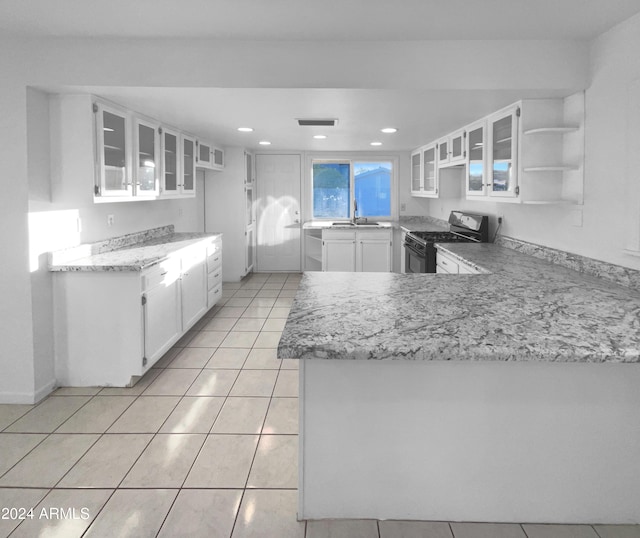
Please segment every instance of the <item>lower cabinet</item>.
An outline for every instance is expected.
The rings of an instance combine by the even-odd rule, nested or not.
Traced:
[[[388,229],[374,230],[324,229],[322,235],[322,271],[390,272],[392,268],[392,230]]]
[[[128,386],[149,369],[220,299],[222,286],[221,265],[221,238],[210,239],[176,252],[163,262],[141,272],[128,271],[64,272],[55,274],[54,287],[56,298],[56,378],[60,386]]]
[[[441,250],[438,250],[436,256],[436,273],[449,274],[478,274],[479,272],[472,266],[467,264],[463,261],[443,253]]]

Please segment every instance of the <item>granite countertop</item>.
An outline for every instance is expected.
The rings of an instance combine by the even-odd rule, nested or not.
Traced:
[[[451,254],[486,271],[482,274],[469,275],[373,273],[305,273],[285,327],[278,349],[278,358],[532,361],[593,362],[640,362],[640,292],[562,267],[510,249],[491,244],[452,243],[439,246]]]
[[[406,231],[448,231],[450,228],[449,222],[427,216],[402,216],[398,221],[376,221],[376,219],[370,219],[374,222],[378,222],[381,228],[400,228]],[[345,221],[344,225],[331,223],[335,221],[312,220],[308,221],[303,224],[303,229],[311,229],[342,228],[353,229],[354,226]],[[376,229],[376,226],[364,226],[363,229]],[[336,219],[337,223],[346,219]]]
[[[83,245],[50,254],[49,270],[57,272],[108,271],[140,271],[159,263],[181,250],[197,244],[207,239],[211,239],[221,236],[221,234],[190,232],[174,232],[171,226],[119,237],[96,243]]]

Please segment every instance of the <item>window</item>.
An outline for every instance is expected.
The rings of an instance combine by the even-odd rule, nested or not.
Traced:
[[[393,164],[388,161],[349,161],[314,161],[312,165],[313,218],[333,218],[348,219],[352,217],[353,201],[357,202],[356,217],[391,217],[391,199]]]

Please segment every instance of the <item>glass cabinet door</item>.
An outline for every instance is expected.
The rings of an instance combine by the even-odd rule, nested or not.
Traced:
[[[485,128],[484,124],[481,124],[476,127],[469,128],[467,138],[468,147],[467,151],[469,159],[467,173],[467,193],[471,195],[483,195],[485,192],[485,164],[484,160]]]
[[[460,160],[464,158],[464,132],[460,132],[460,133],[453,135],[450,142],[451,146],[450,151],[450,160],[452,161],[456,160],[456,161]]]
[[[197,148],[197,155],[198,165],[202,167],[211,167],[212,161],[212,151],[210,145],[202,142],[203,141],[198,141]]]
[[[136,143],[135,148],[136,195],[142,196],[151,195],[156,196],[159,192],[159,183],[157,173],[158,168],[159,152],[158,125],[147,122],[139,119],[134,120],[135,139]]]
[[[436,149],[434,145],[424,149],[422,154],[423,166],[423,171],[424,175],[423,180],[423,191],[436,194],[437,190],[437,185],[436,176],[437,172],[436,159]]]
[[[490,119],[490,127],[492,147],[491,152],[491,194],[498,196],[513,196],[515,192],[515,186],[517,123],[517,107],[497,115]]]
[[[195,192],[195,164],[196,160],[195,149],[195,139],[182,135],[182,146],[183,162],[181,187],[183,193],[190,193]]]
[[[245,187],[246,201],[246,209],[245,222],[246,226],[250,226],[254,221],[253,214],[254,207],[253,198],[253,188],[249,187]]]
[[[253,166],[252,164],[253,160],[253,156],[249,153],[245,153],[245,162],[246,166],[245,177],[245,183],[248,184],[252,183],[253,177]]]
[[[163,138],[163,185],[165,193],[178,193],[178,134],[174,132],[164,129],[162,134]]]
[[[439,142],[438,147],[438,160],[439,164],[444,164],[449,162],[449,144],[447,139],[444,139]]]
[[[99,180],[96,186],[96,196],[116,196],[131,195],[133,191],[129,162],[127,114],[101,104],[97,104],[93,107],[96,114],[96,130],[98,146],[98,154]]]
[[[418,152],[411,155],[411,190],[414,192],[419,192],[421,189],[421,152]]]

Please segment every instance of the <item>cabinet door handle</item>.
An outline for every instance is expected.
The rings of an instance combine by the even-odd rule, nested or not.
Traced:
[[[161,273],[160,276],[163,276],[167,274],[168,272],[169,271],[165,271]]]

